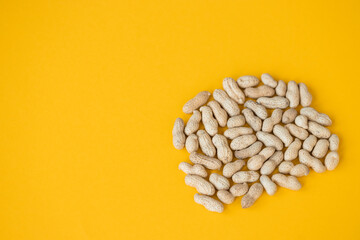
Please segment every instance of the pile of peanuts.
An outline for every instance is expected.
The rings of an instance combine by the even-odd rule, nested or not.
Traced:
[[[308,175],[310,168],[319,173],[336,168],[339,162],[339,156],[337,151],[339,146],[339,139],[336,134],[332,134],[327,127],[331,125],[332,121],[328,115],[319,112],[310,106],[312,101],[312,96],[304,83],[277,81],[269,74],[265,73],[261,75],[261,81],[255,76],[242,76],[236,81],[231,78],[224,78],[223,83],[224,90],[216,89],[213,93],[213,100],[208,101],[212,93],[203,90],[183,106],[183,113],[192,114],[186,125],[182,118],[177,118],[172,131],[174,145],[176,149],[186,149],[190,154],[190,160],[193,164],[181,162],[178,167],[186,174],[185,179],[186,185],[196,188],[197,192],[194,197],[195,202],[204,206],[207,210],[221,213],[224,209],[224,204],[231,204],[238,197],[242,196],[241,203],[242,208],[247,208],[253,205],[262,194],[264,189],[270,195],[275,195],[278,186],[298,191],[302,186],[297,178]]]

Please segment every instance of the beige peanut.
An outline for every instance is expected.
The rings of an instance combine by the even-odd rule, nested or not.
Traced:
[[[233,182],[237,183],[254,182],[258,180],[259,178],[259,173],[255,171],[237,171],[232,177]]]
[[[328,153],[325,158],[325,165],[328,171],[329,170],[334,170],[337,166],[339,162],[339,156],[337,152],[336,151],[332,151]]]
[[[328,152],[329,146],[330,145],[328,140],[324,139],[320,139],[316,144],[312,152],[312,155],[317,158],[321,158],[325,157],[326,153]]]
[[[278,96],[282,96],[282,97],[286,95],[287,86],[285,82],[283,80],[279,80],[277,85],[275,89],[275,91]]]
[[[282,118],[282,123],[286,124],[291,123],[293,122],[298,114],[297,110],[293,108],[291,108],[287,110],[283,113]]]
[[[282,150],[283,148],[283,143],[279,138],[272,134],[263,132],[262,131],[258,131],[256,134],[257,139],[262,142],[263,142],[265,146],[269,147],[273,147],[277,150]]]
[[[260,182],[269,196],[270,194],[271,196],[275,194],[277,190],[277,187],[275,183],[266,175],[262,175],[260,178]]]
[[[277,85],[277,81],[273,79],[273,78],[270,74],[266,73],[265,73],[261,75],[261,81],[266,85],[270,87],[275,88]]]
[[[238,183],[231,186],[230,191],[233,196],[237,197],[245,195],[248,191],[249,187],[247,183]]]
[[[230,148],[233,150],[240,150],[246,148],[252,144],[257,140],[256,136],[254,134],[250,134],[248,135],[243,135],[236,138],[232,140],[230,144]]]
[[[309,173],[309,168],[305,165],[301,163],[296,165],[290,170],[290,175],[297,177],[307,176]]]
[[[303,145],[303,149],[304,149],[309,152],[311,152],[316,144],[317,143],[317,139],[314,135],[310,135],[309,137],[304,140]]]
[[[332,123],[332,121],[329,116],[323,113],[319,113],[318,111],[311,107],[305,107],[300,110],[300,114],[306,116],[308,119],[324,126],[330,126]]]
[[[292,162],[288,161],[284,161],[279,165],[278,169],[280,173],[285,174],[289,174],[291,169],[295,166],[294,165]]]
[[[212,173],[209,178],[209,181],[214,185],[217,190],[226,190],[230,188],[230,184],[229,180],[225,177],[216,173]]]
[[[311,133],[318,138],[329,138],[331,134],[330,130],[323,126],[315,122],[311,121],[310,120],[308,125],[309,127],[308,129],[310,133]]]
[[[312,101],[312,96],[310,92],[309,92],[307,87],[306,84],[302,83],[299,83],[299,87],[300,101],[301,106],[306,107],[310,106]]]
[[[289,103],[290,108],[295,108],[299,105],[300,99],[299,87],[295,81],[289,81],[287,87],[286,98],[289,100],[290,104]]]
[[[296,177],[292,176],[286,176],[282,174],[278,173],[279,174],[274,174],[271,179],[278,185],[281,187],[283,187],[292,190],[300,190],[302,186],[301,184]]]
[[[189,135],[186,139],[185,146],[186,150],[190,153],[195,152],[199,149],[199,143],[197,135],[193,134]]]
[[[199,93],[195,96],[195,97],[189,100],[183,107],[183,111],[184,113],[191,114],[192,112],[200,107],[205,104],[208,100],[211,94],[211,93],[207,91],[203,91]]]
[[[263,119],[263,120],[267,118],[268,114],[266,108],[260,104],[252,100],[249,100],[245,102],[244,107],[251,109],[259,118]]]
[[[263,121],[262,130],[262,131],[270,133],[271,132],[272,132],[274,125],[280,123],[282,116],[282,112],[284,112],[280,109],[277,109],[273,110],[271,117],[268,118]]]
[[[250,171],[251,170],[255,171],[260,169],[265,161],[266,161],[266,158],[262,155],[258,154],[260,155],[256,155],[250,158],[247,163],[247,167]]]
[[[214,100],[209,102],[208,103],[207,105],[211,108],[215,118],[220,126],[223,127],[225,127],[227,123],[228,117],[227,113],[220,105],[217,101]]]
[[[201,165],[198,164],[192,165],[186,162],[181,162],[179,165],[178,169],[184,172],[184,173],[193,175],[197,175],[204,178],[207,177],[207,172],[205,168]]]
[[[299,161],[309,167],[313,169],[315,172],[320,173],[324,172],[326,169],[322,162],[318,159],[312,156],[311,156],[309,152],[303,149],[302,148],[299,152]]]
[[[206,131],[209,135],[214,136],[218,131],[218,124],[217,120],[213,117],[213,114],[211,108],[207,106],[203,106],[200,109],[201,114],[202,112],[202,121],[204,125]]]
[[[331,151],[337,151],[339,147],[339,138],[336,134],[332,134],[330,138],[329,139],[330,146],[329,146]]]
[[[211,197],[205,195],[201,195],[197,193],[194,196],[194,201],[199,204],[204,206],[207,210],[214,212],[222,213],[223,212],[224,208],[223,204],[219,201]]]
[[[210,196],[215,194],[215,189],[213,185],[209,182],[203,178],[197,175],[194,175],[190,174],[185,176],[185,184],[191,187],[195,187],[198,192],[205,195],[210,195]]]
[[[309,134],[307,130],[297,126],[297,125],[290,123],[285,126],[289,131],[293,136],[302,140],[305,140],[308,136]]]
[[[275,96],[273,97],[261,97],[257,99],[257,103],[258,103],[265,107],[269,109],[284,109],[288,107],[289,105],[289,101],[287,98],[279,96]]]
[[[179,150],[184,148],[186,139],[186,137],[184,133],[184,126],[185,128],[184,122],[182,118],[177,118],[175,121],[174,126],[172,132],[173,140],[173,144],[175,148]]]
[[[225,129],[224,136],[230,139],[234,139],[242,135],[246,135],[251,134],[253,133],[253,129],[248,127],[233,127],[235,128],[231,128],[226,130]]]
[[[235,199],[235,198],[229,191],[225,190],[219,190],[217,193],[217,197],[218,197],[220,201],[226,204],[231,204]]]
[[[257,141],[251,145],[250,146],[246,148],[235,152],[234,154],[236,158],[244,159],[250,157],[251,157],[259,153],[260,152],[263,145],[263,143],[259,141]]]
[[[265,160],[266,160],[272,156],[275,152],[275,148],[273,147],[265,147],[265,148],[261,150],[258,154],[259,155],[260,155],[264,156]]]
[[[198,130],[197,134],[199,143],[201,149],[204,154],[210,157],[214,157],[216,154],[216,149],[212,142],[212,140],[208,133],[206,131],[202,130]]]
[[[252,110],[246,108],[242,110],[242,112],[245,117],[245,119],[249,126],[256,131],[260,131],[262,126],[262,122],[261,119],[255,116]]]
[[[233,157],[233,153],[229,146],[228,142],[225,136],[224,136],[220,134],[216,134],[213,138],[212,141],[215,146],[217,150],[217,158],[225,164],[232,161]]]
[[[242,115],[235,115],[237,116],[230,117],[227,122],[227,127],[230,128],[239,127],[244,125],[245,123],[245,117]]]
[[[263,165],[260,170],[260,173],[263,175],[267,175],[271,174],[282,161],[284,156],[282,151],[276,151]]]
[[[285,147],[287,147],[293,142],[293,138],[289,131],[286,128],[279,124],[276,124],[273,129],[273,132],[275,136],[276,136],[284,143]]]
[[[248,191],[241,200],[241,204],[242,208],[247,208],[253,205],[258,198],[260,197],[263,192],[263,186],[259,183],[255,183],[250,187]]]
[[[298,115],[295,119],[295,121],[294,121],[296,125],[302,128],[307,129],[308,129],[308,118],[306,116],[302,115]]]
[[[207,168],[208,169],[213,170],[220,169],[222,165],[221,161],[215,158],[209,157],[203,154],[194,152],[190,154],[190,161],[195,164],[200,164]]]
[[[295,139],[288,147],[284,154],[284,160],[286,161],[290,161],[296,159],[298,157],[298,153],[301,148],[302,144],[302,142],[297,138],[295,138]]]
[[[241,170],[241,168],[245,165],[245,161],[243,160],[236,160],[236,161],[228,163],[224,166],[223,171],[223,176],[227,177],[225,178],[230,178],[237,172]]]
[[[223,87],[227,94],[235,101],[239,104],[243,104],[245,100],[245,96],[243,92],[240,88],[239,86],[234,79],[230,78],[225,78],[223,81]]]
[[[220,103],[220,104],[230,116],[235,116],[240,114],[240,109],[237,103],[232,99],[228,96],[226,92],[220,89],[217,89],[213,92],[213,96],[216,101]]]
[[[201,114],[198,110],[194,110],[193,114],[192,115],[189,119],[186,125],[185,129],[185,133],[186,135],[190,135],[196,132],[199,128],[201,120]]]
[[[275,91],[274,89],[266,85],[261,85],[261,86],[254,88],[250,87],[245,89],[244,92],[246,96],[247,97],[256,99],[262,97],[270,97],[274,95]]]
[[[240,87],[242,88],[246,88],[253,87],[259,84],[260,81],[259,80],[256,76],[248,75],[244,76],[242,76],[238,78],[237,82]]]

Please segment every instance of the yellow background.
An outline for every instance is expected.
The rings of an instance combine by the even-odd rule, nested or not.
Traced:
[[[360,239],[360,208],[359,111],[360,85],[359,81],[360,4],[358,0],[334,1],[104,1],[13,1],[1,0],[0,5],[0,218],[0,239],[8,240],[105,239]],[[251,74],[259,76],[262,72],[269,72],[277,79],[302,81],[308,85],[314,97],[313,106],[330,115],[334,123],[331,129],[341,137],[341,163],[335,171],[318,174],[313,173],[300,179],[304,188],[297,192],[281,189],[273,196],[263,195],[252,208],[242,210],[239,198],[221,214],[211,213],[192,201],[196,190],[184,185],[184,174],[177,169],[179,162],[188,160],[188,152],[173,149],[171,131],[175,117],[189,118],[182,111],[183,103],[200,91],[221,88],[222,78]]]

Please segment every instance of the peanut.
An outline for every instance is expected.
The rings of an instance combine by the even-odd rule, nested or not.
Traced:
[[[275,91],[274,89],[266,85],[263,85],[256,88],[249,87],[251,88],[245,88],[244,92],[247,97],[256,99],[260,97],[270,97],[274,95]]]
[[[190,135],[186,138],[186,140],[185,145],[186,149],[189,153],[196,152],[199,148],[199,144],[197,135],[193,134],[192,134]]]
[[[236,197],[242,196],[246,194],[247,193],[249,188],[247,183],[237,183],[239,184],[234,184],[230,189],[231,194]]]
[[[259,118],[263,119],[263,120],[267,118],[268,114],[266,108],[260,104],[252,100],[249,100],[245,102],[244,107],[251,109]]]
[[[266,175],[262,175],[260,178],[260,182],[269,196],[270,194],[271,196],[275,194],[277,190],[277,187],[275,183]]]
[[[218,197],[220,201],[226,204],[231,204],[235,199],[235,198],[229,191],[225,190],[219,190],[217,193],[217,197]]]
[[[184,133],[184,122],[182,118],[177,118],[175,121],[174,126],[172,131],[173,139],[173,144],[175,148],[179,150],[184,148],[186,139],[186,137]]]
[[[234,175],[233,174],[241,170],[241,168],[245,165],[245,161],[243,160],[236,160],[236,161],[228,163],[224,166],[223,171],[223,176],[228,177],[226,178],[230,178]]]
[[[275,96],[273,97],[261,97],[257,99],[257,103],[258,103],[269,109],[275,109],[279,108],[280,109],[284,109],[288,107],[289,105],[289,101],[287,98],[279,96]]]
[[[245,95],[244,94],[234,79],[230,78],[225,78],[223,81],[223,87],[226,92],[230,97],[231,98],[239,104],[244,104],[245,99]]]
[[[292,176],[286,176],[282,174],[278,173],[276,174],[274,174],[271,179],[278,185],[281,187],[283,187],[292,190],[300,190],[302,186],[301,184],[296,177]]]
[[[296,165],[290,170],[290,175],[297,177],[307,176],[309,173],[309,168],[305,165],[301,163]]]
[[[311,121],[309,121],[309,125],[308,123],[310,133],[311,133],[318,138],[329,138],[331,134],[330,130],[315,122]]]
[[[254,131],[260,131],[261,129],[262,123],[261,119],[255,116],[252,110],[248,109],[243,109],[243,111],[242,112],[245,117],[246,122],[247,122],[252,129],[254,129]]]
[[[197,193],[194,196],[194,201],[199,204],[204,206],[207,210],[214,212],[222,213],[223,212],[224,208],[223,204],[219,201],[211,197],[205,195],[201,195]]]
[[[290,104],[289,103],[290,108],[295,108],[299,105],[300,97],[299,88],[296,82],[294,81],[289,81],[287,87],[286,98],[289,100]]]
[[[306,116],[302,115],[298,115],[295,119],[295,123],[296,125],[305,129],[308,129],[308,118]]]
[[[312,156],[311,156],[309,152],[303,149],[302,148],[299,152],[299,161],[309,167],[313,169],[315,172],[320,173],[324,172],[326,169],[325,167],[320,160]]]
[[[329,137],[330,146],[330,150],[333,151],[337,151],[339,147],[339,138],[336,134],[332,134],[330,138]]]
[[[266,161],[263,165],[260,170],[260,173],[263,175],[268,175],[272,173],[278,165],[282,162],[283,158],[283,152],[281,151],[276,151],[270,158],[270,159]]]
[[[279,166],[278,168],[279,172],[285,174],[289,174],[291,169],[295,166],[294,165],[292,162],[288,161],[283,161]]]
[[[255,171],[260,169],[265,161],[266,161],[266,158],[262,155],[256,155],[252,157],[248,160],[247,164],[247,168],[250,170],[254,170]]]
[[[275,148],[273,147],[266,147],[260,151],[259,154],[260,155],[264,156],[265,160],[266,160],[272,156],[275,152]]]
[[[183,107],[183,112],[189,114],[193,113],[192,112],[200,107],[205,104],[208,100],[211,94],[211,93],[207,91],[203,91],[199,93],[194,97],[187,102],[185,104]]]
[[[191,187],[195,187],[198,192],[205,195],[210,195],[210,196],[215,194],[215,189],[213,185],[209,182],[203,178],[197,175],[192,175],[190,174],[185,176],[185,184]]]
[[[257,141],[251,145],[247,148],[237,151],[236,150],[234,154],[236,158],[244,159],[245,158],[251,157],[255,155],[260,152],[263,145],[263,143],[259,141]]]
[[[227,139],[223,135],[217,134],[213,137],[212,141],[215,146],[217,150],[217,158],[225,164],[232,161],[233,157],[233,153],[229,146]]]
[[[316,144],[317,143],[317,139],[314,135],[310,135],[309,137],[304,140],[303,145],[303,149],[304,149],[309,152],[311,152]]]
[[[216,101],[220,103],[220,104],[231,117],[234,116],[239,115],[240,113],[240,109],[238,105],[234,100],[229,97],[225,91],[218,89],[216,89],[213,94],[213,96]]]
[[[328,140],[324,139],[320,139],[316,144],[312,152],[312,155],[317,158],[321,158],[325,157],[325,156],[328,151],[329,145],[330,145]]]
[[[226,190],[230,188],[230,184],[229,180],[225,177],[216,173],[212,173],[209,178],[209,181],[214,185],[217,190]]]
[[[218,124],[217,120],[213,117],[213,114],[211,108],[207,106],[203,106],[200,109],[201,114],[202,112],[202,121],[204,125],[206,131],[209,135],[214,136],[218,131]]]
[[[284,154],[284,160],[286,161],[290,161],[296,159],[298,157],[298,153],[301,148],[302,144],[302,142],[297,138],[295,138],[295,139],[288,147]]]
[[[214,100],[209,102],[208,103],[207,105],[211,108],[215,118],[220,126],[223,127],[225,127],[227,123],[228,117],[227,113],[220,105],[217,101]]]
[[[236,115],[238,116],[234,116],[228,119],[227,123],[227,127],[230,128],[239,127],[244,125],[245,123],[245,117],[242,115]]]
[[[198,110],[194,110],[193,114],[188,121],[185,128],[185,133],[186,135],[190,135],[196,132],[199,128],[201,120],[201,114]]]
[[[275,109],[272,113],[271,117],[268,118],[263,121],[262,130],[263,132],[267,132],[269,133],[273,130],[273,126],[276,124],[280,123],[282,116],[282,112],[284,112],[280,109]]]
[[[261,81],[266,85],[270,87],[275,88],[277,85],[277,81],[273,79],[273,78],[270,74],[266,73],[265,73],[261,75]]]
[[[290,123],[285,126],[293,136],[298,138],[302,140],[305,140],[308,136],[309,134],[307,130],[297,126],[294,124]]]
[[[209,157],[200,153],[199,153],[194,152],[190,154],[190,161],[194,163],[195,164],[200,164],[207,168],[208,169],[213,170],[220,169],[222,164],[221,161],[215,158]]]
[[[255,171],[237,171],[232,177],[233,182],[237,183],[254,182],[258,180],[259,178],[259,173]]]
[[[335,169],[337,166],[339,162],[339,156],[337,152],[336,151],[332,151],[328,153],[325,158],[325,165],[327,169],[328,170],[330,171]]]
[[[307,87],[306,84],[302,83],[299,83],[300,102],[301,106],[306,107],[310,106],[312,101],[312,96],[310,92],[309,92]]]
[[[240,136],[232,140],[230,144],[230,148],[233,150],[240,150],[246,148],[252,144],[256,141],[256,136],[253,134],[248,134],[250,135],[246,135]]]
[[[257,77],[249,75],[247,75],[245,76],[239,77],[237,81],[238,85],[242,88],[246,88],[253,87],[259,84],[259,79]]]
[[[184,172],[184,173],[193,175],[197,175],[204,178],[207,177],[207,172],[205,168],[201,165],[198,164],[192,165],[186,162],[181,162],[179,165],[178,169]]]
[[[282,150],[283,148],[283,144],[281,140],[279,138],[272,134],[263,132],[262,131],[258,131],[256,134],[257,139],[264,143],[265,146],[269,147],[273,147],[277,150]]]
[[[216,154],[216,149],[212,142],[211,138],[207,132],[203,130],[198,130],[197,134],[199,143],[201,149],[204,154],[210,157],[214,157]]]
[[[329,116],[323,113],[320,113],[313,108],[311,107],[305,107],[300,110],[300,114],[301,114],[307,117],[308,119],[313,121],[324,126],[330,126],[332,123],[332,121]]]
[[[286,124],[291,123],[293,122],[298,114],[297,110],[293,108],[289,108],[291,109],[286,110],[283,115],[282,118],[282,123]]]
[[[260,197],[263,192],[263,186],[259,183],[254,183],[249,189],[249,190],[244,196],[241,201],[241,204],[242,208],[247,208],[253,205],[258,198]]]
[[[231,128],[226,130],[225,129],[224,136],[230,139],[234,139],[242,135],[246,135],[251,134],[253,133],[253,129],[248,127],[233,127],[235,128]]]
[[[286,128],[279,124],[276,124],[273,129],[273,132],[275,136],[276,136],[284,143],[285,147],[287,147],[293,142],[293,138],[290,133]]]
[[[286,83],[282,80],[279,80],[277,85],[275,89],[275,91],[278,96],[283,96],[281,97],[285,96],[287,88],[287,87]]]

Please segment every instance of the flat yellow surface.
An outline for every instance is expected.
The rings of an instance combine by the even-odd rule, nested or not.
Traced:
[[[326,239],[360,239],[360,161],[359,157],[360,81],[359,55],[360,51],[360,2],[356,0],[333,1],[109,1],[12,1],[0,0],[0,7],[0,226],[0,240],[112,239]],[[187,120],[190,116],[181,112],[183,104],[200,91],[221,88],[223,78],[252,74],[257,76],[267,71],[277,79],[305,82],[314,96],[313,106],[333,119],[331,130],[341,137],[341,163],[335,171],[319,174],[313,173],[300,179],[304,187],[298,192],[281,189],[273,196],[264,195],[250,209],[241,209],[239,198],[221,214],[211,213],[194,203],[193,196],[196,190],[184,185],[184,173],[178,170],[178,163],[188,160],[188,152],[173,149],[171,131],[175,118],[182,117]]]

